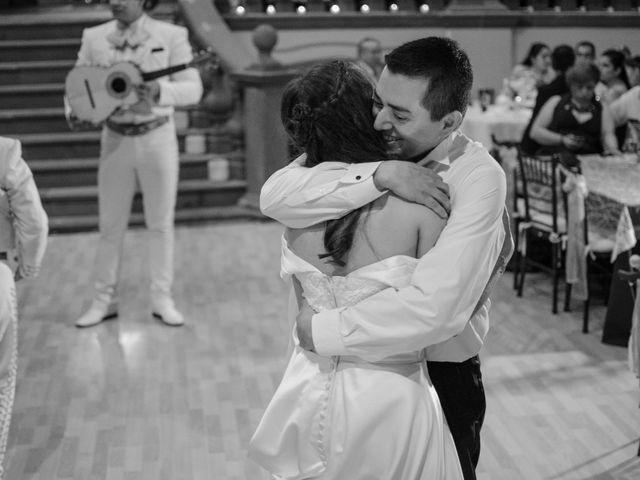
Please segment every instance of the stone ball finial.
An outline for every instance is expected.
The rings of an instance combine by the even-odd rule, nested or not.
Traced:
[[[253,36],[253,42],[259,52],[264,53],[270,54],[277,42],[278,38],[277,32],[274,27],[268,24],[261,24],[254,29]]]
[[[258,51],[258,64],[256,67],[260,69],[272,69],[277,68],[281,65],[276,60],[272,58],[271,53],[277,43],[278,37],[276,29],[272,26],[268,24],[260,24],[253,30],[253,42]]]

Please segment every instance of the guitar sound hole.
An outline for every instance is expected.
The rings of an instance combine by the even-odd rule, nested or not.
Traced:
[[[112,90],[116,93],[119,94],[123,93],[126,90],[127,86],[127,82],[122,78],[117,78],[119,77],[112,79],[111,86]]]

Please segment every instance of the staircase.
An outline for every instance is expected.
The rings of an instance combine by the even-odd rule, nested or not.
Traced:
[[[62,101],[65,77],[74,64],[79,47],[82,29],[109,20],[112,16],[105,6],[69,6],[32,7],[27,11],[3,11],[0,19],[0,135],[19,139],[22,143],[23,155],[33,172],[45,209],[50,217],[50,230],[57,233],[96,230],[98,225],[97,176],[100,131],[74,132],[67,127]],[[215,137],[223,134],[223,127],[194,128],[189,126],[191,108],[176,111],[176,116],[184,119],[178,130],[181,163],[176,212],[176,223],[257,216],[255,212],[237,205],[246,190],[243,153],[238,146],[217,151]],[[229,162],[230,179],[214,181],[209,179],[209,162],[221,157]],[[187,153],[188,138],[195,135],[208,139],[206,153]],[[143,224],[142,204],[139,192],[134,199],[131,225]],[[161,6],[153,12],[155,17],[170,20],[173,16],[172,9]]]

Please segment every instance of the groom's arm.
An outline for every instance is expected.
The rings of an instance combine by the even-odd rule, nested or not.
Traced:
[[[458,190],[450,218],[436,244],[419,262],[409,286],[398,290],[389,288],[350,307],[317,313],[305,324],[303,315],[299,316],[298,334],[303,346],[312,346],[318,354],[325,356],[338,355],[355,355],[372,362],[394,354],[419,350],[446,340],[469,329],[469,322],[500,257],[507,232],[502,224],[506,193],[504,174],[498,166],[485,166],[474,169]],[[477,353],[482,345],[483,335],[479,335],[466,346],[469,355],[456,361],[462,361]]]
[[[339,217],[376,199],[388,190],[406,200],[422,204],[433,210],[441,217],[445,217],[449,210],[448,187],[433,170],[412,163],[399,161],[390,161],[354,164],[347,164],[336,162],[325,162],[310,168],[303,167],[304,155],[287,166],[277,171],[266,181],[261,190],[260,207],[264,214],[292,228],[302,228]]]

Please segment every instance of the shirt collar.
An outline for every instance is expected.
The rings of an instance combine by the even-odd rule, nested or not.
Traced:
[[[462,155],[467,149],[471,142],[467,137],[458,131],[455,131],[447,137],[439,144],[423,159],[417,163],[422,166],[431,166],[437,164],[434,168],[438,171],[448,170],[452,162]]]
[[[123,29],[120,28],[120,25],[117,21],[114,31],[107,35],[107,41],[113,45],[119,50],[124,50],[127,46],[134,50],[143,45],[150,36],[150,35],[144,27],[146,20],[146,14],[142,14],[137,20],[133,22]]]

